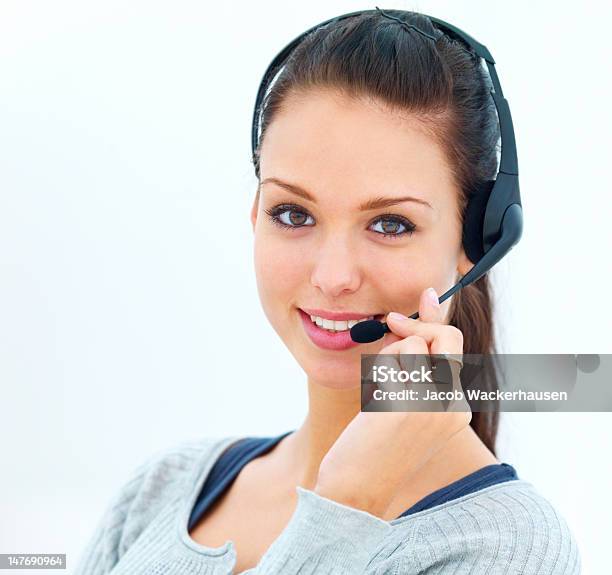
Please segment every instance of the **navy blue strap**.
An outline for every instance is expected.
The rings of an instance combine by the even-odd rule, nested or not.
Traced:
[[[518,479],[516,471],[510,464],[504,463],[487,465],[486,466],[437,490],[426,496],[400,515],[402,517],[421,511],[478,491],[486,487],[507,481]]]
[[[215,463],[210,471],[198,496],[190,517],[188,529],[192,529],[209,507],[235,479],[243,467],[251,460],[271,450],[280,440],[293,431],[289,431],[279,436],[270,438],[252,437],[243,438],[232,444]]]

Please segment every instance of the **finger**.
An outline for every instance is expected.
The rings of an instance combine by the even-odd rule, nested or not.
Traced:
[[[417,336],[410,336],[386,347],[382,352],[386,355],[377,357],[377,365],[379,362],[387,364],[391,361],[397,365],[397,369],[409,373],[414,371],[419,372],[422,366],[426,370],[430,370],[430,357],[427,344],[424,339]],[[408,389],[412,387],[410,380],[402,383],[396,384],[397,389]]]
[[[427,343],[421,336],[412,335],[386,346],[378,354],[387,354],[391,355],[400,354],[429,354],[429,351]]]
[[[410,336],[389,346],[388,351],[397,355],[384,357],[397,357],[402,371],[408,372],[412,372],[416,371],[418,378],[418,373],[422,368],[435,378],[434,368],[432,369],[431,359],[426,341],[422,338],[418,336]],[[425,411],[438,412],[446,410],[445,402],[437,399],[424,399],[421,395],[421,399],[416,403],[411,404],[409,411]],[[415,383],[409,379],[402,385],[404,389],[418,389],[419,396],[429,387],[433,391],[438,391],[435,383],[424,381]],[[453,383],[449,373],[448,383]],[[406,406],[401,407],[397,410],[403,410]],[[395,407],[395,404],[391,403],[391,408]]]
[[[416,335],[424,339],[429,347],[432,353],[439,353],[443,352],[454,353],[463,353],[463,335],[461,331],[454,326],[444,324],[430,323],[402,316],[406,319],[398,319],[392,312],[386,318],[387,324],[394,334],[404,338],[412,335]],[[394,345],[393,341],[390,345]]]
[[[379,356],[383,355],[389,358],[393,358],[393,361],[401,367],[399,368],[406,369],[401,366],[400,359],[396,356],[403,354],[421,354],[429,356],[429,349],[426,341],[422,338],[418,336],[412,335],[392,343],[382,348],[378,353]]]
[[[436,323],[440,324],[443,323],[443,316],[437,292],[432,286],[422,292],[420,299],[419,310],[419,317],[423,322]]]
[[[434,288],[428,288],[428,290],[424,290],[421,295],[419,309],[419,316],[423,322],[437,323],[442,324],[443,322],[443,314],[439,302],[439,298]],[[389,345],[404,338],[390,332],[385,335],[385,345]],[[429,290],[432,290],[431,296]]]
[[[400,341],[404,338],[394,333],[392,332],[394,331],[390,331],[386,333],[385,332],[384,338],[382,341],[383,344],[384,342],[384,346],[388,346],[398,341]]]
[[[418,336],[409,336],[386,347],[378,354],[385,354],[385,358],[392,358],[398,365],[400,370],[409,371],[418,369],[423,365],[428,368],[430,358],[428,346],[425,340]]]

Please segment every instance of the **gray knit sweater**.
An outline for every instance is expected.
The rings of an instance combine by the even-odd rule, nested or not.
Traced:
[[[268,549],[257,566],[241,573],[251,575],[367,574],[371,575],[428,574],[521,574],[580,574],[580,555],[573,536],[562,516],[529,482],[519,479],[496,484],[429,509],[390,521],[383,520],[364,511],[349,507],[297,486],[298,501],[293,515],[283,531]],[[187,531],[189,516],[206,476],[224,449],[240,437],[228,437],[186,442],[159,452],[140,465],[114,497],[82,553],[74,575],[232,575],[236,556],[233,543],[230,539],[221,547],[207,547],[193,541]]]

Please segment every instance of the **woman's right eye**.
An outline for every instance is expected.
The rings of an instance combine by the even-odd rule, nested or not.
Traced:
[[[313,220],[311,216],[301,208],[291,205],[280,205],[270,209],[266,209],[265,211],[270,217],[272,222],[285,229],[297,229],[303,227],[315,225]],[[305,222],[309,217],[313,222],[313,223],[309,224]]]

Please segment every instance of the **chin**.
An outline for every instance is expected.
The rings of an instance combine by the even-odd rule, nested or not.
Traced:
[[[320,352],[309,350],[303,352],[302,358],[298,360],[302,368],[310,381],[318,385],[331,389],[360,389],[361,385],[361,355],[357,354],[353,356],[333,357],[325,356],[325,352]]]

